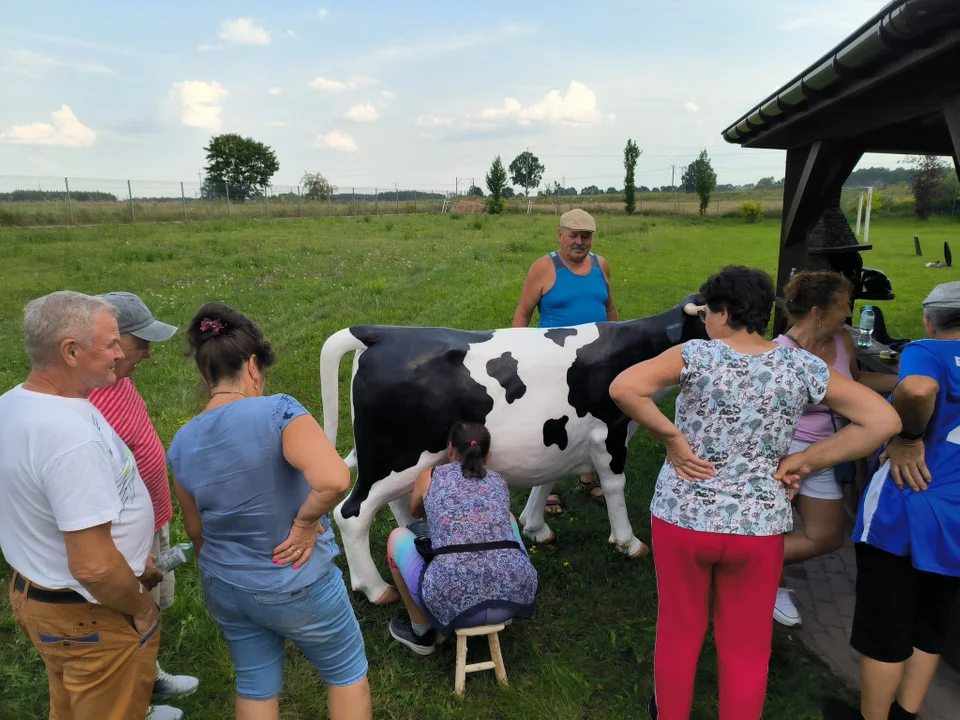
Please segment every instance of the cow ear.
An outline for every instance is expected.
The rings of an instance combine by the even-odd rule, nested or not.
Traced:
[[[673,323],[667,326],[665,331],[667,338],[671,344],[675,345],[681,342],[683,335],[683,329],[686,322],[682,322]]]

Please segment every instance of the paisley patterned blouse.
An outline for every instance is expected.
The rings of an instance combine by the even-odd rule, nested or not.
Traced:
[[[689,482],[679,477],[670,463],[665,463],[659,475],[651,509],[653,516],[683,528],[705,532],[761,536],[781,534],[792,529],[792,518],[785,486],[772,477],[781,458],[787,454],[803,409],[824,399],[830,374],[824,361],[800,349],[781,347],[760,355],[743,355],[719,340],[686,342],[681,351],[685,367],[681,374],[675,424],[689,442],[694,452],[715,465],[716,475],[707,481]]]

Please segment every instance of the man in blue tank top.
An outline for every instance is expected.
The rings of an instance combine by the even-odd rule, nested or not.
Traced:
[[[914,719],[935,674],[960,585],[960,281],[938,285],[924,302],[924,325],[929,339],[912,342],[903,351],[898,385],[891,399],[902,419],[903,431],[889,442],[880,457],[881,465],[863,494],[854,535],[858,572],[851,644],[861,655],[861,710],[833,710],[825,718]]]
[[[512,327],[528,327],[535,309],[539,308],[539,327],[565,327],[598,322],[619,320],[610,289],[610,267],[605,259],[591,252],[592,242],[596,229],[595,219],[582,209],[573,209],[561,215],[558,233],[559,249],[534,261],[525,281],[513,321]],[[589,492],[592,499],[603,502],[603,491],[592,472],[581,475],[580,488]],[[563,512],[556,484],[547,502],[547,512],[553,514]]]

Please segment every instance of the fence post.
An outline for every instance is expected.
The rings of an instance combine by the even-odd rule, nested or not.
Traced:
[[[130,180],[128,180],[128,192],[130,208],[131,220],[133,222],[135,222],[135,214],[133,201],[132,194],[132,189]]]
[[[229,183],[225,180],[224,182],[226,194],[227,217],[229,218],[231,214],[231,206],[229,192]]]
[[[184,184],[185,183],[181,182],[181,192],[182,206],[184,222],[188,221],[187,220],[187,210],[185,200],[185,195]]]
[[[399,193],[396,182],[395,184],[396,201],[397,213],[398,217],[400,213],[399,195]]]
[[[303,213],[302,212],[302,200],[301,189],[299,184],[297,188],[298,192],[298,217],[302,217]]]
[[[327,196],[328,214],[327,212],[328,217],[331,214],[330,210],[331,202],[332,191]]]
[[[417,203],[417,197],[418,191],[414,191],[414,215],[418,214]]]
[[[355,187],[352,187],[352,215],[355,216],[356,214],[356,198]]]
[[[71,226],[74,222],[74,217],[72,207],[72,203],[70,193],[69,183],[68,178],[65,177],[65,183],[66,191],[70,221]]]
[[[378,217],[380,215],[379,206],[379,199],[378,188],[375,188],[375,203],[376,213]]]
[[[266,217],[270,217],[269,203],[268,194],[268,186],[264,185],[264,193],[265,205]]]

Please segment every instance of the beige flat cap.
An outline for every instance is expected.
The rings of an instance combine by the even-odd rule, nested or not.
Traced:
[[[560,227],[566,228],[572,230],[596,232],[596,224],[594,219],[590,214],[583,210],[579,209],[572,209],[562,214],[560,218]]]

